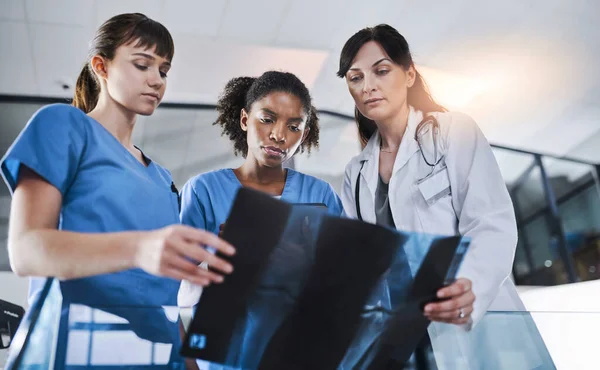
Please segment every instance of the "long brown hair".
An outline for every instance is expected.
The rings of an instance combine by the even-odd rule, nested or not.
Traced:
[[[174,54],[174,42],[168,30],[161,24],[140,13],[129,13],[115,16],[106,21],[97,31],[91,43],[87,59],[81,71],[76,83],[73,105],[88,114],[97,104],[100,91],[100,85],[90,65],[90,59],[98,54],[108,60],[112,60],[118,47],[137,41],[135,47],[155,48],[156,54],[171,61]]]
[[[350,38],[345,44],[341,52],[339,68],[337,73],[338,77],[343,78],[351,67],[352,62],[363,45],[370,41],[374,41],[381,45],[386,52],[393,61],[407,70],[412,66],[414,69],[414,64],[407,41],[396,29],[386,24],[381,24],[374,27],[365,28],[359,31]],[[408,89],[407,98],[407,103],[416,109],[426,113],[433,112],[445,112],[448,110],[436,102],[433,98],[425,81],[419,72],[415,68],[416,76],[414,84]],[[355,118],[358,128],[362,145],[365,146],[370,138],[377,129],[375,122],[362,115],[356,107],[355,109]]]

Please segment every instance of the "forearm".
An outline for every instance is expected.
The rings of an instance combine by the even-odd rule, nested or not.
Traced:
[[[80,278],[100,274],[120,271],[134,267],[135,263],[136,247],[142,234],[138,232],[103,233],[88,234],[47,229],[25,231],[14,238],[9,238],[9,252],[11,265],[15,273],[21,276],[50,276],[62,279],[69,279]]]

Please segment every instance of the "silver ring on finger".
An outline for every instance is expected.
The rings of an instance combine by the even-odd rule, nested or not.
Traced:
[[[206,270],[210,269],[209,268],[208,262],[204,261],[202,262],[201,262],[199,266],[201,266],[199,267]]]
[[[465,316],[466,316],[464,311],[461,307],[458,311],[459,311],[458,314],[458,318],[461,319],[465,318]]]

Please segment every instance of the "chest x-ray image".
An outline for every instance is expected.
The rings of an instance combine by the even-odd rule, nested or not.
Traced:
[[[182,348],[182,354],[234,369],[337,369],[376,368],[378,364],[393,361],[400,364],[406,362],[425,333],[429,322],[422,313],[423,304],[434,301],[436,290],[452,281],[469,244],[466,238],[407,233],[350,219],[330,216],[322,206],[290,204],[248,189],[240,189],[223,233],[223,238],[237,247],[237,254],[230,259],[236,270],[224,283],[206,289],[198,304]]]

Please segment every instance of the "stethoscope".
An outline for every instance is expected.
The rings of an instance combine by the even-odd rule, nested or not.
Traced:
[[[431,168],[429,173],[424,177],[418,180],[418,183],[432,176],[437,165],[444,159],[444,155],[439,153],[438,146],[439,148],[439,124],[436,118],[432,116],[426,116],[417,126],[414,138],[418,145],[421,156],[427,165]],[[366,161],[361,161],[361,165],[356,179],[355,192],[355,203],[357,216],[359,220],[363,221],[360,209],[359,194],[360,196],[360,178],[362,170]],[[423,148],[421,138],[429,132],[428,130],[431,130],[433,153],[433,160],[427,158],[426,152]]]

